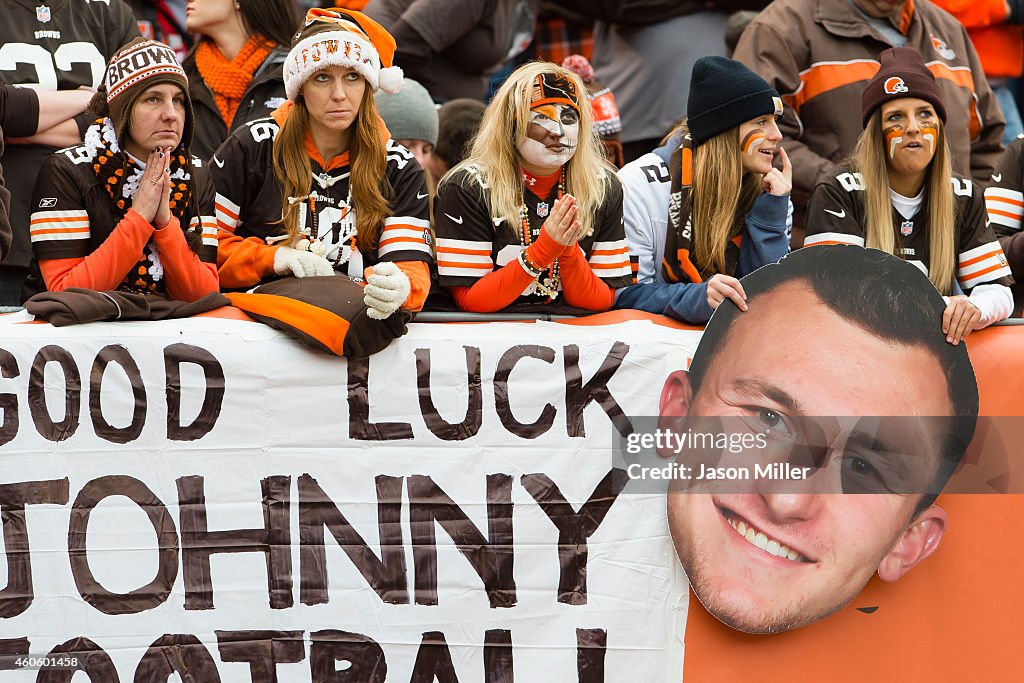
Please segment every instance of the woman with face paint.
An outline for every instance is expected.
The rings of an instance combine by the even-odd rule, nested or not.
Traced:
[[[513,307],[553,304],[591,311],[607,310],[612,306],[615,288],[630,283],[630,266],[622,224],[622,189],[592,127],[592,115],[580,77],[554,64],[537,62],[519,67],[501,87],[485,113],[469,156],[446,175],[438,187],[434,208],[439,283],[450,290],[460,309],[476,312],[493,312]]]
[[[919,267],[948,300],[941,324],[948,341],[955,345],[972,331],[1008,317],[1013,308],[1011,272],[997,237],[988,225],[983,190],[968,179],[953,174],[945,133],[946,112],[935,78],[914,48],[892,48],[880,54],[880,70],[865,88],[862,98],[862,117],[865,128],[850,162],[816,187],[809,205],[805,245],[844,243],[875,248],[904,258]]]
[[[764,265],[775,262],[789,251],[788,234],[792,172],[788,157],[779,144],[782,137],[775,120],[782,112],[782,100],[770,85],[739,62],[722,57],[703,57],[693,65],[686,120],[671,134],[663,146],[625,166],[618,174],[625,189],[624,217],[630,255],[636,264],[636,282],[617,293],[616,308],[632,308],[665,315],[693,324],[704,324],[725,298],[746,311],[745,294],[738,278]],[[781,168],[772,166],[777,155]]]

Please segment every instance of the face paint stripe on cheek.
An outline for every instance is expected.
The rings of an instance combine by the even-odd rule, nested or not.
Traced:
[[[764,133],[759,129],[750,131],[743,139],[740,145],[746,155],[753,155],[767,139]]]
[[[929,122],[924,122],[919,125],[922,132],[922,138],[928,142],[929,146],[929,154],[934,156],[938,130],[936,124]]]
[[[903,142],[903,129],[899,126],[892,126],[884,131],[885,140],[889,155],[890,158],[894,158],[896,149],[897,146]]]

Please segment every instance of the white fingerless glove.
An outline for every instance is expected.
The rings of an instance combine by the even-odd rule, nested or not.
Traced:
[[[364,289],[364,302],[368,308],[367,315],[374,319],[385,319],[398,310],[408,297],[411,291],[411,284],[407,275],[396,265],[392,262],[380,262],[373,267],[372,273],[367,279],[368,283]]]
[[[273,268],[275,273],[279,275],[293,275],[299,278],[317,276],[330,276],[335,274],[333,267],[327,259],[310,252],[282,246],[277,249],[274,258]]]

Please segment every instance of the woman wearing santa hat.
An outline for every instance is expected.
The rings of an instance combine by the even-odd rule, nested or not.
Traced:
[[[401,311],[406,318],[421,308],[429,289],[432,258],[427,192],[422,171],[411,153],[391,139],[374,103],[374,91],[398,92],[402,81],[401,70],[391,65],[396,43],[383,28],[357,11],[311,9],[295,38],[283,68],[287,101],[268,118],[250,122],[233,133],[211,159],[217,191],[218,261],[223,289],[248,289],[276,278],[345,275],[352,277],[359,296],[350,296],[353,312],[364,306],[370,319],[384,320]]]

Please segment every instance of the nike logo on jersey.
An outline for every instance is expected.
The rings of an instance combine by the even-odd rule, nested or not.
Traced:
[[[993,182],[1001,182],[1002,176],[1001,172],[998,174],[993,174],[991,178]]]
[[[463,219],[460,215],[458,218],[453,217],[445,212],[444,216],[446,216],[452,221],[456,223],[461,225],[463,223]]]
[[[846,213],[844,208],[841,212],[836,212],[828,209],[824,209],[825,212],[835,216],[839,218],[842,218],[846,216]]]
[[[426,198],[428,195],[428,193],[421,193],[417,192],[416,198],[419,199]]]
[[[215,164],[220,168],[224,168],[224,162],[220,160],[214,155],[212,159]]]

